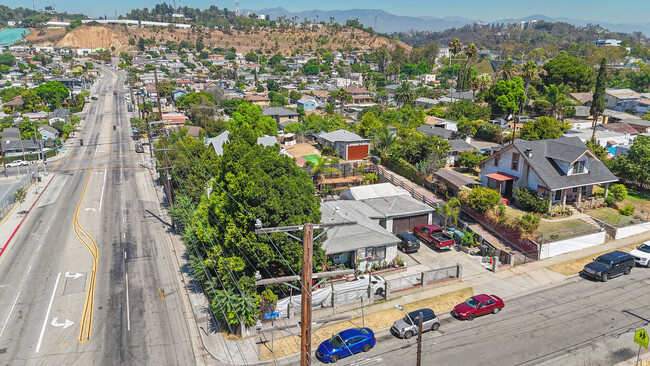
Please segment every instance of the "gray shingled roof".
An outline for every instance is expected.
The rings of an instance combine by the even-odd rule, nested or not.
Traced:
[[[395,196],[372,198],[361,201],[366,204],[382,215],[380,216],[371,216],[371,218],[383,218],[400,217],[425,214],[431,213],[435,210],[430,206],[425,204],[417,200],[410,196],[402,195]]]
[[[334,143],[335,142],[344,142],[369,141],[371,140],[365,139],[358,135],[346,130],[341,129],[327,133],[323,133],[318,136],[318,138]]]
[[[548,188],[552,190],[563,189],[587,185],[598,184],[608,182],[614,182],[618,180],[602,162],[588,154],[589,166],[589,173],[583,174],[567,175],[560,170],[553,160],[554,159],[568,162],[572,162],[583,154],[588,149],[584,143],[577,137],[562,137],[564,138],[533,141],[529,141],[516,139],[513,145],[521,153],[521,157],[526,160]],[[526,149],[532,149],[532,157],[529,158],[525,153]]]
[[[448,140],[450,144],[450,151],[453,152],[473,151],[475,149],[471,145],[464,140],[460,139],[455,139],[451,140]]]
[[[285,108],[279,107],[268,107],[270,108],[265,108],[262,113],[263,116],[297,116],[300,115],[296,112]]]
[[[223,145],[229,141],[229,131],[224,131],[223,133],[213,138],[207,139],[204,142],[206,146],[212,145],[215,151],[218,156],[223,156]],[[257,144],[261,144],[266,147],[273,146],[278,143],[276,136],[263,136],[257,138]]]
[[[425,134],[425,135],[432,136],[430,135],[440,136],[446,139],[450,138],[453,134],[453,131],[447,129],[425,124],[418,127],[415,129]]]
[[[330,254],[346,252],[369,247],[377,247],[389,245],[395,245],[401,241],[399,239],[361,212],[368,209],[363,207],[365,203],[357,201],[338,201],[321,202],[322,223],[337,223],[349,221],[357,221],[355,225],[335,227],[330,229],[327,233],[327,239],[323,242],[322,247],[326,254]]]
[[[450,185],[454,190],[458,190],[461,186],[467,186],[480,185],[480,182],[464,174],[452,170],[442,169],[444,170],[439,170],[434,173],[434,176]]]

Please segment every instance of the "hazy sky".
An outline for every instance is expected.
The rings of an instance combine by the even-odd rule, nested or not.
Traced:
[[[650,0],[625,0],[621,1],[601,0],[522,0],[518,1],[506,0],[462,0],[458,1],[438,0],[354,0],[300,1],[278,0],[274,1],[262,0],[243,0],[239,2],[240,9],[259,9],[277,7],[283,7],[291,11],[297,11],[317,9],[322,10],[342,10],[355,8],[360,9],[370,8],[379,9],[398,15],[443,17],[448,16],[459,16],[486,21],[490,21],[507,18],[516,18],[536,14],[540,14],[552,17],[560,17],[597,22],[618,23],[641,22],[646,23],[650,22]],[[108,15],[109,19],[115,16],[115,11],[122,15],[132,8],[150,7],[163,1],[147,0],[114,0],[110,1],[84,0],[56,0],[56,7],[58,11],[81,12],[93,17]],[[214,5],[220,8],[235,9],[235,1],[181,0],[184,6],[204,8]],[[32,7],[32,0],[0,0],[0,4],[16,7]],[[51,1],[35,0],[37,9],[52,5]],[[174,4],[171,0],[167,4]]]

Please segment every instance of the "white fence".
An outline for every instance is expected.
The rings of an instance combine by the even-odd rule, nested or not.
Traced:
[[[602,244],[606,241],[606,231],[596,233],[550,243],[543,243],[541,247],[540,259],[545,259],[566,253]]]
[[[648,231],[650,231],[650,221],[645,223],[639,224],[631,226],[625,227],[621,227],[617,228],[616,232],[615,239],[619,239],[627,237]]]

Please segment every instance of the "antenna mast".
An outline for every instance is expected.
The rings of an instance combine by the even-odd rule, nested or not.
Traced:
[[[35,12],[36,9],[35,4],[35,0],[32,0],[33,5],[33,9]]]
[[[236,7],[236,16],[239,17],[240,15],[239,8],[239,4],[238,0],[235,1]]]

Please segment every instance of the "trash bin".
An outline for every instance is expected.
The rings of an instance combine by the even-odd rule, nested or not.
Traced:
[[[79,142],[80,142],[80,146],[83,146],[83,139],[80,139]]]

